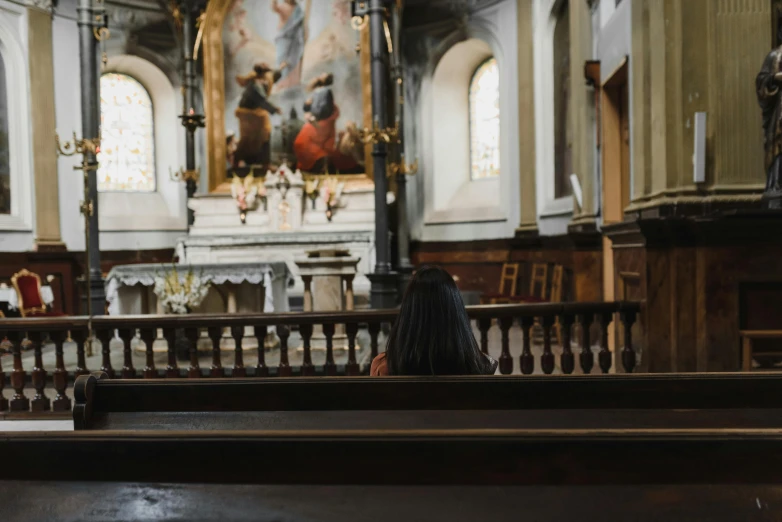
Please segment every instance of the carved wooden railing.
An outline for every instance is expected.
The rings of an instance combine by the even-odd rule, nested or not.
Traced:
[[[378,355],[381,327],[395,320],[398,310],[356,312],[161,316],[77,317],[0,319],[0,338],[11,357],[0,358],[0,411],[69,411],[72,404],[65,390],[76,377],[100,369],[111,377],[130,378],[268,377],[272,376],[359,375],[368,370],[368,362],[361,366],[357,361],[356,339],[360,328],[366,328],[369,335],[371,357]],[[542,328],[542,353],[539,358],[539,368],[546,375],[555,371],[555,355],[552,349],[552,327],[558,326],[561,339],[560,369],[563,374],[573,374],[577,357],[583,374],[591,373],[595,363],[591,332],[592,325],[596,323],[600,330],[597,363],[603,374],[611,370],[614,356],[609,349],[608,329],[617,314],[623,326],[624,344],[620,355],[624,372],[632,372],[637,364],[631,330],[641,306],[633,302],[603,302],[595,303],[526,304],[468,307],[468,314],[478,327],[481,350],[489,352],[488,332],[496,322],[501,334],[501,352],[492,356],[499,359],[499,372],[505,376],[514,372],[514,360],[510,351],[510,329],[517,323],[522,329],[522,345],[518,370],[527,376],[535,371],[536,359],[532,351],[532,328],[538,323]],[[326,344],[325,364],[320,367],[313,366],[311,341],[316,325],[322,328]],[[347,361],[343,366],[335,364],[333,340],[337,325],[344,325],[347,338]],[[253,367],[245,367],[243,360],[243,342],[248,328],[258,340],[258,363]],[[279,364],[275,367],[267,367],[263,340],[271,330],[279,336]],[[232,368],[223,368],[220,344],[226,327],[235,341],[234,362]],[[293,367],[289,361],[289,338],[292,329],[297,329],[302,340],[302,365]],[[212,360],[209,369],[200,365],[197,343],[203,331],[212,342]],[[183,332],[189,344],[189,364],[187,368],[179,368],[176,353],[177,331]],[[153,346],[161,329],[167,345],[167,363],[164,369],[155,366]],[[86,346],[91,340],[100,345],[102,358],[99,368],[87,368]],[[112,366],[110,341],[116,336],[122,341],[124,362],[120,370]],[[133,366],[132,343],[137,337],[145,344],[145,366],[140,369]],[[64,345],[69,340],[75,342],[76,358],[75,369],[67,370],[64,361]],[[42,349],[47,342],[54,343],[55,361],[53,370],[44,368]],[[14,394],[10,400],[2,399],[2,390],[9,381]],[[578,331],[577,354],[574,350],[570,333]],[[23,357],[31,351],[32,367],[25,368]],[[4,373],[2,362],[12,362],[11,372]],[[45,392],[51,386],[55,392],[53,402]],[[25,387],[33,387],[32,398],[26,396]]]

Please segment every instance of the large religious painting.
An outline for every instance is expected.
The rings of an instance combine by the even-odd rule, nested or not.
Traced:
[[[362,174],[366,172],[367,147],[358,138],[357,129],[367,126],[369,95],[367,61],[359,45],[362,35],[351,26],[351,0],[213,0],[208,7],[205,37],[205,84],[209,148],[210,189],[216,189],[233,175],[242,176],[251,171],[261,174],[284,163],[307,174]]]

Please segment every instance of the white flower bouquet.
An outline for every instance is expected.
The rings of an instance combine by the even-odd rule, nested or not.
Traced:
[[[172,270],[156,277],[154,291],[165,311],[170,314],[186,314],[200,305],[206,296],[211,285],[210,281],[201,276],[196,276],[190,268],[185,274],[180,274],[175,265],[172,265]]]

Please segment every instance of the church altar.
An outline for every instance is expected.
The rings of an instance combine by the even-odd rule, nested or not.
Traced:
[[[304,288],[295,259],[305,257],[309,251],[325,249],[346,250],[360,259],[354,284],[357,304],[361,306],[368,301],[370,283],[365,274],[372,272],[375,256],[374,233],[374,184],[364,176],[351,176],[331,177],[332,182],[319,180],[318,184],[330,183],[331,189],[319,191],[311,188],[314,181],[305,182],[300,172],[292,172],[284,167],[276,173],[270,173],[253,183],[262,185],[265,202],[258,196],[255,187],[243,188],[244,192],[253,196],[240,208],[236,198],[227,193],[200,194],[189,200],[189,208],[194,211],[194,222],[188,235],[178,242],[176,254],[181,262],[194,265],[206,263],[216,265],[244,263],[259,259],[269,262],[285,264],[294,281],[288,291],[291,296],[303,296]]]
[[[214,313],[259,312],[284,312],[289,310],[288,303],[287,287],[292,280],[286,264],[281,262],[262,263],[254,262],[243,263],[192,263],[176,265],[182,279],[190,269],[212,284],[209,293],[197,312]],[[106,292],[110,315],[162,313],[153,290],[156,278],[169,271],[171,266],[156,264],[117,265],[110,272],[106,280]]]

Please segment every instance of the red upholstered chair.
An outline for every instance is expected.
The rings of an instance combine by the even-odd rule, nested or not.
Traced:
[[[41,280],[39,275],[24,269],[12,276],[11,281],[16,291],[18,299],[18,307],[22,317],[45,317],[58,316],[62,314],[48,312],[41,293]]]

